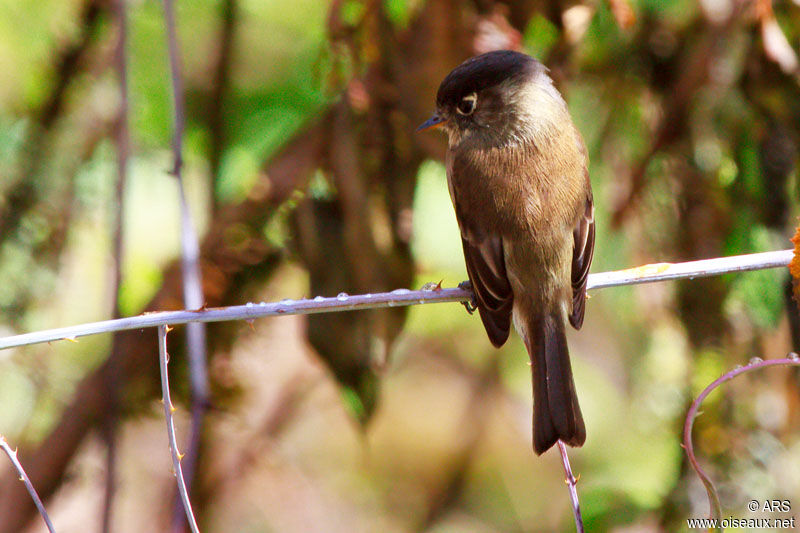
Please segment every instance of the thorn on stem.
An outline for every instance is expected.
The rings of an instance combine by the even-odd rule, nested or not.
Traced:
[[[420,290],[424,291],[437,292],[442,290],[442,285],[443,279],[438,282],[430,282],[426,283],[422,286]]]

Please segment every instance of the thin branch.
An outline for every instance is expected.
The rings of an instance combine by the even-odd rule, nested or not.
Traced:
[[[290,300],[268,303],[264,302],[219,308],[157,312],[148,313],[137,316],[59,328],[0,338],[0,350],[20,346],[62,340],[74,341],[79,337],[103,333],[152,327],[167,324],[183,324],[193,322],[214,322],[236,320],[251,320],[268,316],[307,314],[370,309],[421,304],[470,301],[472,296],[469,291],[459,288],[445,288],[437,290],[417,290],[400,289],[390,292],[349,296],[343,293],[335,297],[318,296],[312,299]],[[589,275],[588,290],[670,280],[714,276],[728,273],[787,267],[792,258],[793,250],[778,251],[678,263],[658,263],[622,270]]]
[[[577,491],[577,479],[573,474],[569,460],[568,453],[565,445],[560,439],[557,444],[560,452],[565,473],[565,482],[569,488],[570,497],[576,526],[576,533],[584,533],[584,528]]]
[[[722,521],[722,513],[720,499],[711,479],[700,466],[695,456],[691,437],[694,421],[697,416],[699,408],[704,399],[715,389],[723,383],[732,379],[746,372],[771,366],[800,366],[800,357],[792,352],[787,358],[763,360],[757,357],[752,359],[748,365],[738,367],[724,374],[705,388],[692,403],[685,419],[683,447],[685,448],[689,461],[705,487],[708,495],[711,517],[716,519],[718,523]]]
[[[221,7],[221,26],[219,30],[219,49],[213,65],[214,72],[208,110],[208,129],[210,134],[209,159],[209,172],[214,184],[220,179],[220,171],[223,153],[226,141],[225,116],[225,102],[229,90],[231,69],[233,64],[232,60],[234,49],[236,23],[238,18],[238,0],[224,0]],[[216,210],[217,207],[216,195],[212,195]]]
[[[681,279],[692,279],[700,277],[709,277],[729,273],[784,267],[788,266],[793,256],[794,250],[783,250],[753,254],[733,256],[679,263],[655,263],[629,269],[589,275],[587,290],[626,285]]]
[[[185,189],[182,177],[182,139],[185,126],[185,109],[180,58],[177,40],[173,0],[164,0],[164,5],[167,30],[172,86],[174,114],[173,153],[174,162],[172,172],[178,181],[180,201],[181,225],[182,266],[184,278],[184,303],[189,309],[202,307],[204,300],[199,263],[200,254],[198,241],[185,193]],[[198,346],[192,346],[192,337],[189,338],[190,349],[194,348],[204,352],[205,334]]]
[[[178,183],[181,219],[181,239],[184,306],[189,309],[200,308],[204,303],[201,274],[199,264],[200,248],[185,193],[185,189],[182,177],[182,142],[186,119],[185,114],[184,92],[173,0],[164,0],[164,7],[172,88],[174,117],[173,148],[174,165],[172,171]],[[200,322],[187,325],[187,351],[189,362],[192,405],[192,420],[186,465],[186,478],[191,487],[194,478],[195,468],[201,441],[203,423],[209,400],[209,390],[206,358],[206,326]],[[180,524],[173,523],[173,531],[180,530]]]
[[[114,218],[112,235],[114,264],[112,284],[113,304],[113,316],[118,319],[122,316],[120,305],[120,288],[122,277],[123,250],[124,194],[126,186],[130,144],[128,124],[129,101],[127,83],[127,63],[126,58],[127,36],[127,27],[126,0],[113,0],[112,11],[116,23],[118,35],[114,56],[114,68],[116,72],[120,98],[115,134],[117,157],[117,179],[114,198],[117,207]],[[118,365],[112,363],[105,382],[106,394],[109,399],[110,408],[105,411],[103,432],[107,447],[105,491],[102,515],[102,532],[111,532],[111,525],[117,473],[116,465],[117,447],[117,419],[119,412],[120,373]],[[111,351],[119,350],[119,336],[115,335]],[[116,361],[112,356],[109,361]]]
[[[182,457],[178,450],[175,433],[173,413],[176,409],[171,402],[167,366],[168,361],[167,346],[167,333],[170,328],[166,325],[159,325],[158,332],[159,360],[160,364],[162,391],[162,398],[167,426],[168,438],[178,489],[188,523],[193,533],[199,533],[186,487],[181,464]]]
[[[40,514],[43,518],[49,531],[54,533],[55,529],[41,501],[27,474],[18,459],[16,450],[12,450],[3,436],[0,434],[0,446],[9,458],[12,464],[19,474],[20,479],[25,485]]]
[[[323,141],[323,125],[316,121],[294,136],[265,167],[264,175],[269,173],[271,188],[255,187],[248,198],[240,204],[224,206],[213,220],[203,240],[203,261],[214,266],[216,291],[207,295],[211,306],[218,306],[239,301],[242,288],[241,279],[264,279],[279,264],[278,250],[259,237],[258,229],[274,216],[276,208],[296,190],[304,188],[314,167],[308,158],[318,152]],[[109,398],[104,394],[106,376],[113,365],[118,365],[128,387],[132,387],[142,394],[126,394],[126,417],[149,404],[152,391],[151,373],[158,369],[156,335],[142,335],[135,329],[121,332],[119,350],[109,355],[105,362],[82,378],[59,418],[31,455],[28,471],[43,498],[55,493],[69,477],[64,475],[86,437],[101,424],[103,413],[110,408]],[[0,531],[22,531],[36,509],[21,486],[14,490],[17,484],[16,474],[6,473],[0,479]],[[179,262],[173,261],[163,267],[163,284],[143,307],[148,311],[175,308],[171,303],[179,299],[182,289]],[[235,338],[231,332],[217,337],[220,346],[229,346]],[[232,228],[237,236],[248,236],[231,247],[230,237]]]
[[[120,317],[120,300],[119,289],[122,277],[123,236],[124,208],[124,195],[127,178],[130,147],[128,117],[129,109],[126,50],[127,46],[127,25],[126,0],[114,0],[113,11],[119,33],[115,51],[115,69],[117,77],[120,99],[115,135],[117,154],[117,180],[115,194],[116,209],[113,228],[113,255],[115,259],[112,290],[114,291],[114,313]]]
[[[164,7],[171,80],[172,89],[173,113],[174,127],[172,141],[172,146],[174,161],[171,173],[180,179],[183,164],[182,155],[182,140],[185,123],[185,109],[184,105],[182,71],[176,33],[176,27],[173,0],[163,0]]]

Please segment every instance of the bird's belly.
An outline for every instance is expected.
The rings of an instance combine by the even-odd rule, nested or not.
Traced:
[[[507,272],[513,288],[515,284],[519,287],[545,289],[557,289],[560,293],[562,288],[569,288],[573,246],[571,234],[565,234],[557,235],[553,233],[545,238],[540,234],[534,237],[503,237],[503,246]]]
[[[521,187],[519,183],[508,183],[494,188],[489,194],[491,198],[485,207],[493,211],[487,218],[497,221],[496,232],[505,237],[523,240],[527,237],[535,240],[538,246],[546,251],[560,246],[565,236],[570,234],[577,218],[577,211],[571,207],[572,201],[562,198],[555,198],[556,194],[543,188],[533,186]]]
[[[525,198],[511,199],[508,204],[501,200],[496,205],[501,223],[496,230],[502,237],[507,273],[516,299],[538,306],[562,306],[571,300],[571,267],[574,244],[573,233],[577,215],[564,210],[565,203],[527,191]]]

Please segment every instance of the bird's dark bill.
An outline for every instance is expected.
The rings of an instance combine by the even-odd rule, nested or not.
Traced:
[[[419,132],[440,127],[446,120],[446,119],[437,114],[434,114],[426,121],[418,127],[416,131]]]

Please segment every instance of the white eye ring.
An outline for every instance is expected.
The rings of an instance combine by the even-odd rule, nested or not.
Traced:
[[[462,98],[461,102],[456,106],[456,110],[458,114],[465,115],[470,115],[474,112],[477,102],[477,94],[474,92]]]

